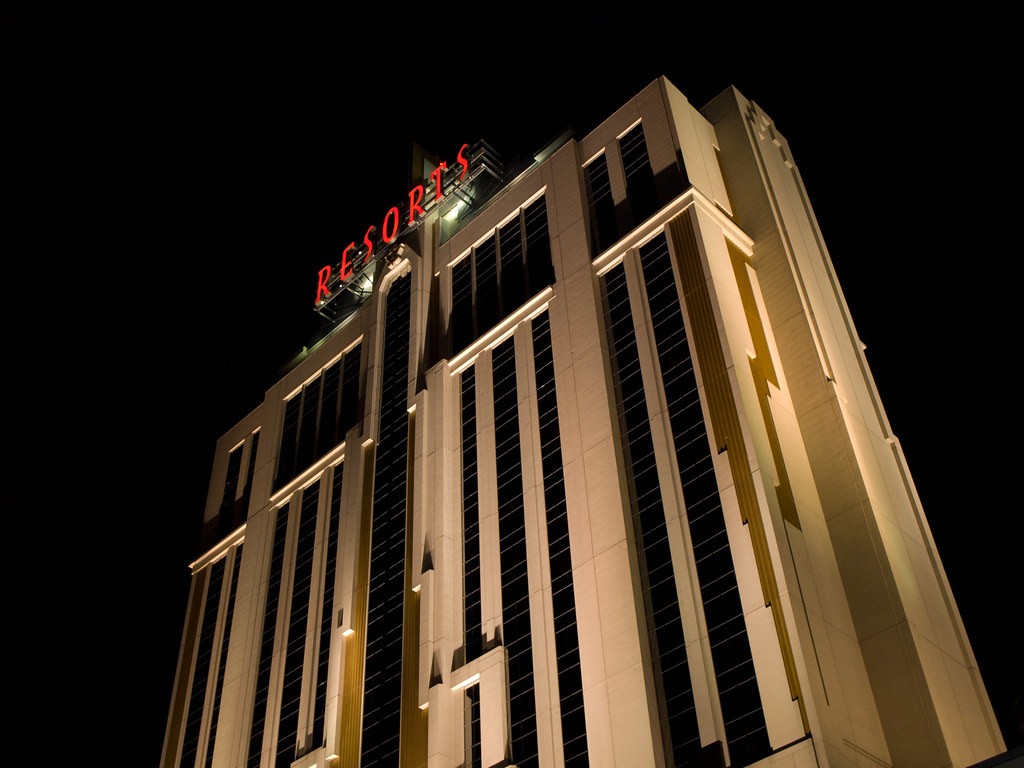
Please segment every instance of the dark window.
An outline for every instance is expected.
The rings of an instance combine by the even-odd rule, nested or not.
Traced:
[[[362,732],[361,767],[398,765],[400,724],[403,608],[405,574],[406,520],[406,482],[408,451],[408,423],[407,400],[411,278],[407,275],[397,279],[387,292],[381,378],[381,409],[378,444],[375,463],[369,580]]]
[[[606,154],[602,153],[583,168],[589,205],[592,254],[595,258],[618,240],[620,236],[608,171]]]
[[[242,493],[238,495],[238,488],[241,481],[241,471],[242,459],[245,452],[245,443],[235,448],[229,455],[228,466],[224,492],[216,521],[215,529],[205,530],[201,543],[205,545],[213,545],[213,533],[218,541],[245,522],[251,496],[259,438],[259,430],[253,433],[248,446],[248,458]]]
[[[475,249],[474,255],[476,268],[476,299],[477,325],[479,334],[484,333],[495,325],[499,319],[499,304],[496,238],[492,235]]]
[[[730,755],[733,765],[746,765],[770,754],[770,748],[719,494],[690,351],[666,239],[663,234],[640,248],[640,258],[649,304],[691,538]]]
[[[327,694],[327,677],[330,657],[331,633],[334,617],[334,588],[337,564],[339,526],[341,513],[341,496],[344,471],[344,463],[335,466],[332,484],[325,573],[321,597],[321,614],[317,668],[315,688],[313,732],[310,746],[314,749],[324,745],[324,723]]]
[[[244,444],[235,448],[229,455],[227,474],[219,515],[221,520],[231,520],[233,516],[241,469],[243,449]]]
[[[242,545],[240,544],[235,548],[230,590],[226,610],[225,623],[219,659],[217,679],[213,701],[211,707],[211,717],[204,768],[212,768],[215,743],[218,724],[218,717],[225,674],[234,607],[237,592],[238,578],[241,563]]]
[[[658,189],[648,153],[642,124],[638,123],[618,140],[626,191],[626,204],[616,209],[609,178],[607,153],[603,152],[583,168],[589,207],[592,257],[596,257],[609,248],[617,241],[656,213],[660,206]],[[670,169],[669,178],[662,179],[665,194],[676,192],[680,189],[678,169]]]
[[[574,593],[572,562],[570,550],[567,507],[560,440],[554,369],[549,318],[546,312],[532,322],[539,426],[553,606],[557,671],[565,767],[570,768],[589,765]]]
[[[541,196],[474,249],[473,253],[452,266],[452,308],[450,328],[453,354],[456,354],[492,328],[501,320],[515,312],[526,300],[554,282],[554,277],[545,198]]]
[[[343,358],[330,366],[286,402],[281,444],[274,484],[275,489],[280,488],[344,440],[348,430],[357,424],[359,417],[359,378],[360,344],[345,353]]]
[[[638,124],[619,139],[619,145],[622,158],[627,197],[631,210],[633,227],[638,226],[655,213],[659,207],[658,198],[653,171],[650,162],[645,140],[642,124]]]
[[[523,225],[529,276],[530,295],[534,295],[544,288],[556,282],[552,259],[545,198],[542,196],[526,207],[523,212]]]
[[[211,574],[206,596],[204,613],[198,642],[190,697],[185,725],[180,766],[190,768],[197,764],[197,753],[203,716],[204,703],[210,670],[220,597],[223,580],[225,559],[222,558],[211,566]]]
[[[334,430],[333,447],[344,441],[349,430],[358,424],[360,418],[359,383],[361,345],[357,345],[345,353],[343,361],[342,387],[341,400],[338,405],[337,416],[334,423]]]
[[[306,385],[303,394],[302,414],[300,423],[296,464],[296,474],[314,461],[317,443],[316,439],[322,383],[322,376],[315,379]]]
[[[305,489],[302,494],[289,619],[285,644],[284,668],[277,740],[277,766],[288,766],[296,757],[297,730],[300,706],[306,639],[306,630],[309,608],[319,492],[319,481]]]
[[[501,256],[501,273],[502,317],[506,317],[526,300],[525,290],[525,268],[523,256],[523,235],[519,220],[516,218],[506,224],[497,231]]]
[[[493,351],[493,379],[502,611],[503,638],[507,653],[512,762],[523,768],[537,765],[536,705],[535,701],[525,532],[514,339],[509,338]]]
[[[475,370],[472,366],[462,372],[462,445],[464,577],[465,663],[480,656],[482,648],[480,551],[476,433]]]
[[[473,298],[472,256],[468,256],[452,266],[452,297],[451,334],[454,352],[461,351],[476,338],[474,327]]]
[[[256,459],[259,445],[260,431],[253,432],[248,458],[245,484],[242,495],[236,503],[235,508],[232,529],[236,528],[247,519],[249,504],[251,497]]]
[[[481,768],[482,764],[481,723],[479,685],[474,685],[466,689],[465,713],[466,721],[465,755],[464,768]]]
[[[302,402],[302,393],[300,392],[286,402],[277,472],[275,478],[274,487],[279,488],[295,476],[295,462],[300,410]]]
[[[656,464],[627,285],[624,270],[620,267],[608,272],[603,279],[610,358],[621,432],[642,591],[644,595],[651,655],[654,664],[663,736],[666,740],[668,762],[680,766],[697,754],[701,746],[665,518]]]
[[[321,416],[317,437],[317,445],[316,456],[323,456],[340,441],[336,441],[337,421],[339,414],[339,399],[341,395],[341,371],[342,363],[340,359],[325,369],[322,375]]]
[[[262,747],[270,682],[270,677],[272,662],[284,556],[288,516],[286,508],[276,510],[277,518],[274,528],[274,535],[260,648],[257,667],[257,674],[247,762],[247,768],[260,768]]]

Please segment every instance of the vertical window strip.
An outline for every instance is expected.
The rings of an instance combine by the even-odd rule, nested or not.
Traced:
[[[452,307],[450,325],[452,351],[456,354],[493,327],[501,320],[515,312],[527,299],[555,281],[545,199],[542,195],[474,249],[473,254],[452,266]]]
[[[671,761],[680,767],[700,751],[701,746],[667,529],[654,451],[625,274],[620,266],[604,275],[605,308],[614,385],[624,443],[623,448],[630,494],[639,569],[649,628],[648,634],[658,693],[663,736],[668,741]]]
[[[242,455],[244,446],[240,445],[229,454],[228,467],[223,496],[219,514],[221,519],[231,519],[234,509],[237,491],[240,478]]]
[[[480,335],[496,325],[499,319],[499,284],[495,236],[493,235],[476,248],[475,252],[476,274],[476,301],[477,325]]]
[[[620,152],[622,156],[624,173],[627,183],[641,173],[644,165],[649,166],[647,151],[641,122],[639,123],[619,139]]]
[[[529,290],[527,295],[532,296],[556,281],[553,267],[545,197],[541,196],[524,209],[523,216],[524,238],[526,245]]]
[[[461,383],[463,510],[464,608],[464,642],[466,663],[478,657],[482,651],[481,583],[478,488],[475,368],[471,366],[463,371]]]
[[[402,640],[406,525],[406,481],[408,438],[407,397],[411,279],[408,275],[399,278],[391,285],[386,298],[381,399],[380,430],[375,468],[369,579],[362,731],[362,768],[397,765],[400,728]]]
[[[359,377],[361,349],[359,344],[347,351],[343,363],[341,399],[338,406],[337,427],[333,447],[344,441],[348,430],[358,423],[360,414],[359,403]]]
[[[745,765],[764,757],[771,751],[747,633],[705,424],[667,243],[664,233],[640,248],[640,260],[647,292],[662,377],[692,543],[730,756],[734,765]]]
[[[306,631],[309,609],[319,493],[319,481],[305,489],[302,496],[291,599],[289,622],[285,639],[284,669],[277,739],[277,766],[289,766],[296,756],[296,751],[306,639]]]
[[[606,154],[602,153],[584,168],[584,172],[590,212],[590,221],[592,256],[595,258],[620,238],[608,171]]]
[[[336,574],[338,547],[338,539],[341,511],[341,498],[344,470],[344,464],[340,464],[335,467],[331,493],[325,573],[321,598],[321,613],[314,708],[313,729],[311,744],[314,749],[324,744],[324,725],[327,694],[327,682],[331,645],[331,634],[334,618],[334,590]]]
[[[566,768],[589,765],[586,729],[570,548],[567,509],[560,438],[549,315],[545,313],[534,320],[532,329],[535,361],[538,413],[549,553],[557,667],[564,758]]]
[[[519,215],[498,230],[498,242],[500,254],[501,318],[506,317],[525,302],[526,294],[523,239],[523,232]]]
[[[458,353],[472,342],[476,336],[473,326],[473,299],[472,256],[463,259],[452,267],[452,308],[450,324],[450,329],[453,348],[453,353]]]
[[[302,416],[299,431],[295,475],[314,461],[316,450],[316,435],[318,423],[322,377],[318,377],[306,385],[303,395]]]
[[[211,573],[197,649],[194,671],[182,747],[182,755],[179,764],[182,768],[190,768],[196,765],[203,714],[217,622],[217,618],[224,571],[224,557],[211,566]]]
[[[233,615],[233,610],[236,598],[239,572],[243,545],[239,544],[235,549],[234,556],[234,561],[231,574],[231,581],[226,612],[223,636],[221,643],[215,692],[211,708],[210,727],[204,764],[205,768],[212,768],[220,704],[224,681]]]
[[[529,600],[529,592],[520,446],[514,338],[509,338],[493,351],[493,378],[495,426],[503,639],[507,652],[512,762],[523,768],[537,765],[538,755]]]
[[[642,223],[658,210],[658,198],[653,171],[650,162],[643,130],[642,123],[637,125],[619,140],[627,191],[627,195],[632,213],[632,226],[637,226]]]
[[[465,699],[466,731],[464,768],[482,768],[482,740],[479,685],[473,685],[466,688]]]
[[[336,439],[338,428],[339,401],[342,360],[339,360],[323,371],[322,401],[317,440],[317,447],[315,455],[319,457],[324,455],[340,441]]]
[[[295,466],[296,446],[302,397],[301,392],[286,401],[277,471],[275,477],[274,487],[279,488],[292,479],[295,475]]]
[[[285,414],[277,472],[274,481],[274,489],[280,488],[302,471],[343,441],[347,432],[359,420],[359,383],[360,343],[344,354],[343,359],[331,365],[313,380],[307,383],[301,391],[286,402]]]
[[[247,519],[249,505],[253,484],[256,460],[258,449],[261,431],[259,430],[253,433],[247,466],[246,480],[242,496],[239,502],[234,515],[233,527],[236,527]]]
[[[247,762],[247,768],[259,768],[261,762],[263,738],[269,692],[276,624],[278,611],[288,517],[287,508],[276,509],[277,516],[274,533],[260,650],[257,668],[257,674]]]

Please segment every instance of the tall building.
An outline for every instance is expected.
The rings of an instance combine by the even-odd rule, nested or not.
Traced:
[[[422,182],[311,281],[326,325],[260,405],[219,440],[192,584],[161,765],[284,768],[355,766],[966,766],[1004,750],[1002,739],[897,439],[892,434],[788,144],[757,105],[730,88],[699,111],[666,79],[660,78],[579,141],[563,137],[527,161],[504,164],[482,141],[443,163],[421,155]]]

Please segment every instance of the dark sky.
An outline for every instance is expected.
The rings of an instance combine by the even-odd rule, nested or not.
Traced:
[[[53,744],[91,764],[110,764],[114,754],[155,765],[161,745],[215,440],[254,406],[314,328],[315,272],[405,194],[410,140],[451,159],[462,143],[484,138],[507,157],[530,154],[569,125],[583,135],[661,73],[667,75],[698,108],[731,83],[771,115],[793,149],[896,435],[900,438],[995,708],[1006,726],[1023,681],[1019,634],[1002,616],[1020,616],[1020,503],[1005,490],[1018,462],[1014,442],[1021,425],[1015,389],[1016,254],[1005,245],[1007,126],[997,19],[901,17],[861,9],[848,17],[761,3],[756,11],[698,11],[679,3],[670,18],[632,2],[588,24],[546,5],[443,13],[426,4],[337,16],[230,9],[68,11],[11,20],[6,35],[17,60],[7,89],[5,177],[9,185],[5,351],[13,458],[8,460],[11,631],[23,663],[15,665],[15,690],[25,690],[17,745],[27,756]]]

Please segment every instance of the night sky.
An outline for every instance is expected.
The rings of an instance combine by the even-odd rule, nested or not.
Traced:
[[[1020,622],[1021,503],[1008,490],[1018,471],[1019,378],[1008,365],[1017,355],[1017,244],[1004,242],[1016,205],[1006,192],[1009,116],[996,19],[900,17],[862,10],[853,18],[760,4],[755,12],[698,12],[680,3],[668,18],[633,2],[589,23],[544,5],[443,13],[427,3],[356,16],[212,9],[69,11],[9,20],[5,36],[16,62],[5,90],[5,287],[8,486],[8,635],[13,637],[14,753],[35,757],[55,752],[88,764],[157,764],[163,736],[215,440],[253,408],[317,325],[312,309],[318,269],[404,197],[411,140],[451,160],[462,143],[484,138],[507,158],[532,154],[569,125],[583,136],[660,74],[667,75],[697,108],[732,83],[774,118],[800,169],[893,428],[902,444],[1007,743],[1024,743],[1019,699],[1023,685]]]

